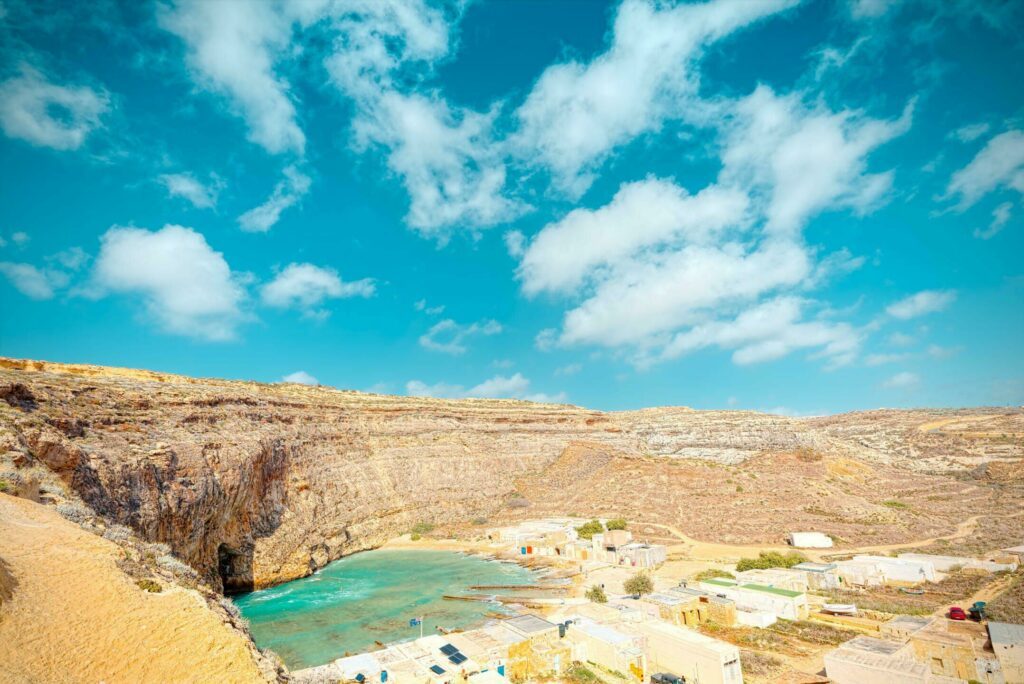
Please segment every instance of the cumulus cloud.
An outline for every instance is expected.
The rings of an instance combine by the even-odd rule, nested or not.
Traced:
[[[176,35],[185,43],[187,62],[198,84],[207,90],[227,97],[231,107],[246,123],[250,140],[272,153],[292,152],[302,155],[306,139],[298,124],[289,84],[277,71],[277,63],[289,44],[294,18],[287,13],[288,3],[209,2],[204,0],[177,0],[171,4],[159,5],[158,19],[162,28]]]
[[[865,356],[865,365],[870,366],[877,366],[900,362],[904,361],[911,356],[909,353],[876,353]]]
[[[726,227],[738,225],[742,220],[749,200],[743,192],[711,186],[694,197],[672,182],[653,178],[622,186],[608,205],[595,210],[576,209],[559,221],[545,227],[524,252],[518,271],[525,294],[532,295],[541,292],[565,292],[579,288],[588,275],[617,263],[642,249],[685,242],[707,244]]]
[[[311,185],[311,179],[293,166],[288,166],[283,170],[284,177],[275,187],[270,197],[262,204],[244,213],[238,218],[238,222],[243,230],[251,232],[267,232],[278,222],[283,211],[297,204],[308,192]]]
[[[827,209],[847,208],[864,214],[880,204],[891,184],[891,172],[868,173],[866,159],[873,150],[906,130],[910,124],[911,107],[895,120],[874,119],[856,111],[831,111],[797,93],[781,96],[763,85],[747,96],[730,103],[717,103],[722,165],[718,181],[693,196],[671,181],[653,178],[624,185],[609,203],[597,209],[578,209],[544,228],[526,245],[517,272],[524,294],[552,293],[575,301],[558,331],[544,331],[537,339],[538,348],[586,344],[626,349],[637,363],[647,364],[712,345],[732,350],[735,363],[751,363],[773,359],[799,349],[812,350],[833,366],[849,363],[857,353],[864,332],[846,324],[825,321],[823,315],[805,319],[811,306],[801,294],[828,278],[858,268],[864,261],[844,249],[824,255],[804,243],[801,230],[812,217]]]
[[[168,225],[156,231],[130,227],[112,227],[101,238],[101,247],[92,271],[94,297],[114,293],[134,296],[141,299],[148,314],[160,327],[171,333],[216,341],[234,339],[239,325],[247,318],[242,310],[246,295],[240,276],[232,272],[223,255],[212,248],[201,234],[190,228],[174,225]]]
[[[522,399],[542,403],[558,403],[567,400],[564,391],[553,395],[529,392],[531,382],[520,373],[509,376],[496,375],[468,389],[461,385],[444,383],[428,384],[418,380],[409,381],[406,385],[406,393],[411,396],[425,396],[443,398],[505,398]]]
[[[645,0],[626,0],[618,8],[608,49],[588,63],[572,62],[548,66],[516,113],[519,128],[511,141],[525,159],[539,163],[550,169],[557,185],[574,197],[582,194],[593,180],[593,173],[613,149],[644,133],[657,131],[666,119],[678,117],[688,109],[683,100],[696,94],[699,79],[693,68],[704,47],[749,24],[795,4],[787,0],[756,2],[729,2],[724,0],[664,7]]]
[[[953,174],[946,192],[947,197],[959,196],[958,208],[965,209],[973,205],[983,197],[991,192],[1001,189],[1011,189],[1019,193],[1024,193],[1024,132],[1017,130],[1011,130],[992,138],[967,166]]]
[[[31,299],[42,300],[54,298],[56,288],[60,283],[54,280],[53,274],[27,263],[6,262],[0,262],[0,272],[10,283],[15,289]]]
[[[831,368],[850,363],[860,346],[861,334],[849,324],[824,321],[802,321],[803,309],[807,303],[795,297],[779,297],[744,311],[732,321],[719,321],[698,325],[674,336],[662,353],[663,358],[673,358],[707,346],[715,345],[727,349],[733,349],[732,359],[737,364],[744,365],[777,359],[799,349],[820,348],[819,355],[829,359]]]
[[[320,384],[316,377],[304,371],[300,370],[287,375],[282,378],[282,382],[316,386]]]
[[[374,280],[367,278],[351,282],[344,282],[334,269],[320,267],[307,263],[292,263],[285,268],[270,282],[264,285],[261,290],[261,298],[263,303],[269,306],[284,309],[289,308],[301,310],[305,316],[322,319],[329,315],[329,311],[319,307],[323,302],[330,299],[373,296],[376,290]]]
[[[915,387],[919,384],[920,380],[919,376],[911,372],[904,371],[896,374],[885,380],[882,384],[883,388],[894,389],[910,389]]]
[[[91,132],[101,126],[101,117],[109,108],[109,99],[106,93],[84,86],[63,86],[52,83],[38,70],[26,65],[21,68],[21,74],[0,84],[0,126],[8,137],[24,140],[34,145],[61,150],[75,150],[81,147]]]
[[[944,310],[955,300],[956,292],[949,290],[925,290],[897,301],[887,307],[886,312],[894,318],[905,320]]]
[[[11,235],[11,239],[17,246],[21,247],[25,245],[30,241],[31,237],[27,233],[22,231],[18,231]]]
[[[494,113],[483,114],[467,110],[453,110],[442,98],[388,92],[383,94],[355,120],[354,129],[358,150],[377,144],[388,149],[387,166],[402,179],[410,196],[410,207],[406,219],[409,225],[424,235],[444,239],[453,226],[463,225],[473,230],[507,221],[521,214],[525,207],[503,196],[507,170],[497,148],[490,144]]]
[[[818,105],[807,106],[800,94],[780,96],[767,86],[759,86],[752,94],[738,102],[727,130],[722,160],[724,166],[719,182],[728,185],[738,185],[759,190],[764,196],[765,229],[770,232],[791,232],[802,227],[808,218],[826,208],[851,208],[862,214],[875,207],[892,185],[892,172],[866,173],[866,158],[871,151],[908,130],[911,123],[912,106],[908,105],[900,118],[892,121],[871,118],[852,110],[833,112]]]
[[[180,197],[185,199],[197,208],[212,208],[216,206],[218,195],[223,186],[223,182],[217,177],[211,174],[210,182],[205,184],[196,179],[191,173],[161,174],[157,180],[165,187],[170,197]]]
[[[423,335],[419,339],[419,344],[427,349],[453,355],[461,355],[467,351],[466,341],[471,337],[478,336],[490,336],[502,332],[502,327],[498,322],[491,320],[485,320],[469,324],[460,324],[451,319],[445,319],[435,324]]]

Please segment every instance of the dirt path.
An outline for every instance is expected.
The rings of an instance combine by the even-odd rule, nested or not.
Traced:
[[[115,564],[121,548],[63,519],[53,509],[0,493],[0,557],[16,583],[10,600],[0,605],[0,681],[9,682],[103,682],[107,684],[149,682],[263,682],[243,637],[226,626],[196,593],[177,588],[158,593],[143,592]]]
[[[669,546],[669,553],[683,554],[687,559],[719,563],[734,562],[740,558],[754,556],[763,551],[774,551],[787,552],[795,549],[787,545],[758,544],[744,545],[735,545],[700,541],[688,536],[676,527],[662,523],[645,522],[642,524],[665,530],[682,543]],[[826,560],[834,556],[865,553],[874,554],[885,554],[893,551],[917,548],[930,545],[942,540],[953,541],[966,538],[975,532],[983,515],[979,514],[968,518],[958,524],[952,534],[895,544],[860,546],[840,550],[828,549],[824,550],[802,549],[799,550],[813,560]],[[997,517],[1008,518],[1024,516],[1024,511]]]

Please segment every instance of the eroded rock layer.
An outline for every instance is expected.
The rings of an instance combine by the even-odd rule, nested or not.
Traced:
[[[561,457],[567,448],[581,446],[603,458],[698,462],[734,466],[766,454],[812,452],[882,464],[908,471],[970,473],[994,461],[993,473],[1018,472],[1005,464],[1020,462],[1024,415],[1021,410],[893,411],[803,420],[759,413],[664,408],[614,413],[509,400],[446,400],[375,395],[317,387],[199,379],[142,371],[0,359],[0,477],[30,483],[35,468],[55,473],[101,516],[131,527],[146,539],[170,544],[175,554],[230,591],[261,587],[305,575],[344,554],[376,546],[420,522],[447,523],[488,516],[521,497],[516,483],[573,475]]]

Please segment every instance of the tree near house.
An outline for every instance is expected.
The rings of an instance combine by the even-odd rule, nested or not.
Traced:
[[[607,596],[603,588],[598,585],[594,585],[586,592],[585,597],[592,602],[597,603],[607,603]]]
[[[640,571],[627,580],[623,585],[626,593],[636,596],[653,593],[654,588],[653,581],[649,575]]]
[[[622,518],[615,518],[609,519],[606,523],[606,530],[627,530],[627,523],[626,519]]]

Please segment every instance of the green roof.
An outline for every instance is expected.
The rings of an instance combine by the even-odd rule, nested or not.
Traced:
[[[800,596],[801,592],[789,590],[758,584],[743,584],[740,588],[771,593],[786,597],[793,598]]]

